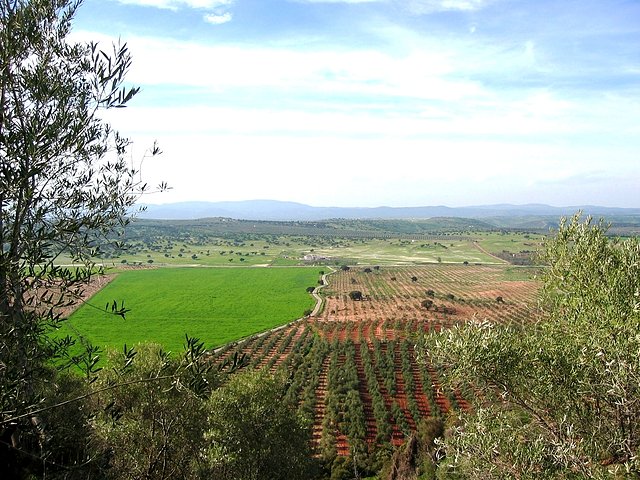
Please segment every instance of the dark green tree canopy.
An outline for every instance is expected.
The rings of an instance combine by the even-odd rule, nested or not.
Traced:
[[[311,478],[312,464],[309,446],[310,434],[302,419],[282,400],[284,385],[282,381],[264,373],[242,373],[232,377],[228,384],[212,393],[209,402],[208,430],[205,434],[206,446],[206,458],[209,465],[208,478],[243,480]]]

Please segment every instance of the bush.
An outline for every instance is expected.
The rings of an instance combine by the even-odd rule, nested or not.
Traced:
[[[99,388],[123,382],[134,382],[100,393],[96,399],[103,405],[93,422],[95,431],[95,442],[102,450],[110,452],[108,466],[109,475],[115,478],[191,478],[196,477],[205,426],[206,411],[204,401],[187,388],[178,389],[174,387],[172,374],[178,371],[178,362],[169,358],[159,345],[144,345],[139,348],[136,357],[131,366],[123,371],[117,367],[126,363],[122,352],[110,353],[110,368],[101,375],[97,384]]]
[[[357,301],[358,301],[362,300],[363,296],[361,291],[351,291],[349,294],[349,296],[352,300]]]
[[[429,309],[433,307],[434,303],[432,300],[426,299],[421,302],[421,306],[424,308]]]
[[[224,480],[283,479],[310,478],[313,465],[308,444],[309,432],[293,409],[283,402],[284,384],[281,380],[261,372],[247,372],[233,376],[227,385],[213,392],[208,403],[208,426],[205,435],[205,460],[207,465],[200,478],[213,478]]]
[[[607,238],[604,224],[592,225],[589,218],[583,223],[577,214],[571,221],[562,220],[555,238],[546,240],[541,258],[549,267],[544,271],[540,302],[542,312],[537,322],[527,325],[468,324],[431,337],[427,346],[429,358],[436,364],[449,366],[447,376],[453,385],[473,384],[486,395],[494,395],[498,387],[503,400],[499,404],[479,406],[449,438],[445,438],[447,457],[456,459],[458,472],[468,478],[635,478],[640,477],[640,461],[637,454],[640,449],[640,365],[637,354],[640,350],[638,295],[640,288],[640,241],[636,238],[621,240]]]

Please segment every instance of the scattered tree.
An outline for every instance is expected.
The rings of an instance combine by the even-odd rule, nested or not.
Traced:
[[[421,304],[422,307],[427,309],[427,310],[433,307],[434,303],[433,301],[429,299],[426,299],[422,301]]]
[[[355,301],[359,301],[363,299],[363,296],[361,291],[359,291],[355,290],[357,291],[352,291],[349,293],[349,297],[353,300]]]

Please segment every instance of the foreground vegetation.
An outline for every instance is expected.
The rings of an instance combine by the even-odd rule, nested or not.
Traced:
[[[544,271],[541,298],[542,315],[536,323],[498,326],[491,323],[472,323],[445,331],[431,337],[425,355],[433,362],[445,368],[452,386],[471,381],[485,396],[498,392],[502,401],[478,405],[473,413],[460,418],[461,423],[442,445],[447,457],[446,466],[453,474],[471,478],[638,478],[640,474],[640,360],[640,242],[637,238],[620,241],[606,239],[604,225],[593,225],[576,217],[561,224],[556,238],[546,242],[543,257],[550,266]]]

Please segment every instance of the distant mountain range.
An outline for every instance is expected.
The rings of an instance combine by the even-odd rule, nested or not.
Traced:
[[[313,221],[331,219],[426,219],[436,217],[470,218],[481,219],[512,217],[556,217],[572,215],[579,210],[595,217],[608,217],[618,216],[631,217],[640,216],[640,208],[627,208],[605,207],[589,205],[558,207],[541,204],[516,205],[506,204],[459,207],[435,206],[413,207],[382,207],[368,208],[346,207],[315,207],[299,203],[268,200],[250,200],[246,201],[212,202],[185,202],[157,205],[145,204],[146,210],[140,214],[139,218],[152,219],[185,220],[215,217],[223,217],[236,219],[278,221]]]

